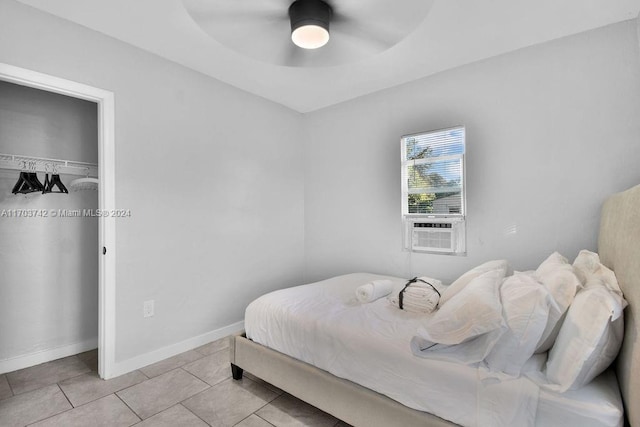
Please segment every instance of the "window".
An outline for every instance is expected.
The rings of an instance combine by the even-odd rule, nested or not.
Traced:
[[[452,128],[404,136],[401,141],[402,153],[402,214],[404,226],[404,248],[409,251],[457,255],[466,255],[466,215],[464,183],[465,128],[460,126]]]
[[[465,130],[462,126],[405,136],[402,139],[402,179],[403,215],[465,217],[464,173]]]

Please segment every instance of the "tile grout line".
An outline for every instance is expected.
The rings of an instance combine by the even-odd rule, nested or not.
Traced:
[[[206,388],[201,391],[178,402],[177,404],[180,404],[190,411],[189,408],[183,405],[182,404],[187,400],[188,400],[203,393],[208,391],[214,387],[210,385],[207,382],[202,380],[196,376],[185,370],[180,367],[176,369],[181,369],[188,374],[193,376],[195,378],[207,385],[207,388]]]
[[[261,417],[257,414],[255,413],[257,412],[269,405],[274,401],[280,397],[282,395],[276,395],[274,398],[268,401],[263,405],[259,408],[257,409],[249,415],[254,414],[265,421],[271,425],[273,425],[273,424]],[[247,378],[246,379],[255,383],[255,384],[259,385],[261,385],[256,382]],[[269,389],[266,387],[265,387],[265,388]]]
[[[230,347],[228,346],[221,349],[215,351],[209,354],[205,354],[195,348],[188,350],[184,352],[170,357],[146,366],[142,367],[137,370],[143,373],[146,377],[150,379],[155,378],[166,373],[179,368],[182,368],[187,365],[211,356],[220,352],[224,351],[228,351]],[[146,368],[162,362],[172,358],[191,351],[197,353],[200,357],[192,361],[184,363],[166,371],[156,375],[152,377],[144,373],[142,370]],[[186,369],[185,371],[189,373]],[[201,380],[205,382],[207,381]],[[200,379],[199,377],[196,378]]]
[[[139,369],[147,378],[151,379],[159,377],[169,372],[173,371],[177,369],[183,369],[183,367],[189,364],[194,363],[203,359],[206,356],[204,356],[189,362],[187,362],[169,369],[169,370],[160,373],[153,376],[150,376],[141,370],[146,368],[144,367],[143,367]],[[184,370],[187,372],[189,371]]]
[[[57,416],[75,409],[75,408],[68,399],[60,387],[58,383],[54,383],[62,393],[65,398],[71,407],[71,408],[65,410],[60,412],[41,419],[35,421],[29,424],[27,424],[27,426],[31,426],[37,423],[53,418]],[[43,388],[51,386],[52,385],[48,385],[35,390],[33,391],[40,390]]]
[[[270,422],[259,415],[254,413],[257,417],[266,422],[270,425],[276,427],[276,425]]]
[[[266,422],[270,425],[275,427],[274,425],[266,420],[259,416],[256,412],[268,405],[281,395],[276,395],[274,398],[268,401],[263,405],[254,411],[249,414],[244,418],[233,425],[235,426],[251,416],[251,415],[255,415]],[[186,409],[204,422],[209,426],[212,425],[200,417],[183,404],[185,401],[201,394],[208,391],[215,386],[209,386],[208,388],[178,403]],[[247,380],[260,386],[257,382],[248,378],[242,378]],[[227,380],[232,379],[229,377],[215,384],[218,385]],[[196,378],[208,384],[206,381],[202,380],[198,377],[193,374],[192,375]],[[184,370],[188,373],[190,372]],[[234,381],[236,380],[231,380]],[[269,387],[264,387],[267,388]],[[269,390],[272,391],[274,390]]]
[[[146,379],[138,383],[119,389],[112,392],[104,396],[98,397],[83,403],[77,406],[73,405],[62,388],[58,382],[58,385],[67,398],[71,404],[73,408],[79,407],[94,402],[110,395],[110,394],[114,394],[114,395],[121,391],[123,391],[136,385],[141,384],[149,380],[149,378],[141,372],[140,372]],[[105,382],[110,380],[104,380],[98,376],[99,380]],[[137,371],[133,371],[131,373],[135,372]],[[123,375],[127,375],[129,374],[125,374]],[[72,378],[76,378],[78,377],[74,377]],[[87,374],[82,374],[85,375]]]
[[[276,425],[270,422],[262,417],[256,413],[259,410],[263,408],[260,408],[248,416],[247,418],[252,415],[254,415],[264,421],[271,426],[276,427]]]
[[[11,397],[15,396],[15,394],[12,387],[7,374],[3,374],[8,385],[11,393],[11,396],[8,397]]]
[[[116,392],[112,393],[112,394],[124,404],[135,416],[139,418],[139,421],[134,424],[134,425],[139,423],[140,422],[144,421],[145,420],[119,396],[118,396]]]
[[[182,402],[180,402],[173,406],[174,407],[178,405],[179,405],[199,419],[204,422],[207,426],[211,426],[211,424],[206,421],[199,416],[188,408],[187,406],[182,405]],[[186,398],[185,400],[187,400]]]
[[[179,368],[201,381],[208,385],[210,389],[211,388],[214,387],[231,378],[231,375],[228,376],[220,380],[214,384],[209,383],[209,382],[195,374],[184,368],[187,365],[191,363],[187,363]],[[208,357],[210,356],[205,356]],[[196,361],[192,362],[193,363]]]
[[[207,387],[204,391],[212,387],[210,384],[205,381],[194,374],[183,368],[184,364],[183,366],[176,368],[181,370],[187,374],[191,376],[201,382],[208,386]]]
[[[60,389],[67,399],[73,408],[77,407],[73,405],[62,388],[60,384],[61,383],[65,381],[80,377],[80,376],[92,373],[94,371],[90,370],[91,371],[83,373],[66,378],[55,383]],[[40,387],[42,388],[46,387],[45,385],[44,387]],[[83,405],[78,405],[81,406]]]
[[[71,377],[65,378],[62,380],[55,382],[47,384],[45,384],[39,387],[34,389],[30,389],[17,394],[14,393],[13,396],[19,396],[24,395],[28,393],[34,392],[53,385],[58,385],[60,389],[59,383],[67,380],[79,377],[79,376],[87,374],[88,373],[83,373],[81,374],[75,375]]]
[[[17,396],[21,395],[38,390],[53,385],[57,385],[61,382],[84,375],[88,373],[95,372],[91,368],[86,365],[82,360],[73,355],[74,356],[68,356],[60,359],[56,359],[48,362],[44,362],[43,364],[53,362],[64,359],[75,357],[89,370],[89,372],[85,372],[74,375],[55,382],[54,383],[46,384],[34,389],[24,391],[20,393],[16,394],[13,389],[10,382],[7,374],[5,374],[5,378],[6,378],[10,388],[13,396]],[[25,369],[29,369],[40,365],[34,365],[34,366],[26,368],[21,369],[17,371],[12,371],[11,373],[17,372]]]
[[[73,409],[77,407],[71,402],[69,398],[64,391],[60,385],[60,383],[56,383],[56,385],[62,393],[70,405],[72,410]]]
[[[113,393],[114,394],[128,406],[134,413],[137,416],[143,421],[152,417],[178,404],[181,404],[185,401],[197,395],[209,390],[211,387],[207,382],[202,380],[196,376],[185,370],[181,367],[176,368],[162,374],[126,388]],[[176,403],[168,408],[165,408],[155,413],[150,415],[146,418],[142,418],[133,408],[129,407],[119,395],[117,395],[118,392],[123,391],[127,389],[144,383],[167,373],[174,371],[179,369],[201,382],[205,384],[207,387],[201,391],[183,400]],[[188,410],[187,406],[184,408]]]

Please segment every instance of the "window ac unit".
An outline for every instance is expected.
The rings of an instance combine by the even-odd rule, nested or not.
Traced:
[[[463,218],[412,218],[407,220],[408,249],[412,251],[446,254],[463,254],[466,252],[465,243],[465,222]]]

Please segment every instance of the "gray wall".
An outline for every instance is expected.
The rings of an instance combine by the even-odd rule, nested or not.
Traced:
[[[98,205],[97,192],[89,191],[71,192],[67,194],[43,194],[13,195],[11,192],[20,172],[0,171],[0,211],[5,211],[5,215],[0,217],[0,343],[0,360],[98,339],[98,223],[96,218],[60,218],[46,217],[18,218],[9,216],[12,210],[96,209]],[[0,153],[72,160],[97,163],[97,104],[33,89],[0,81]],[[62,175],[61,180],[67,185],[76,176]],[[44,174],[38,174],[40,180],[44,181]]]
[[[432,275],[449,282],[469,267],[492,258],[509,258],[517,269],[531,269],[555,249],[572,259],[581,248],[595,249],[600,205],[609,194],[640,183],[640,64],[635,20],[633,20],[489,59],[307,115],[304,120],[305,146],[305,239],[306,281],[348,272],[367,271],[404,276]],[[461,124],[467,126],[467,257],[407,253],[401,250],[400,135]]]
[[[117,221],[116,358],[118,362],[218,329],[243,319],[244,309],[251,300],[269,290],[302,282],[303,276],[303,215],[302,146],[299,142],[300,114],[95,32],[12,1],[0,0],[0,61],[115,92],[116,114],[116,203],[118,208],[131,210],[132,216]],[[143,300],[155,299],[155,317],[143,318]]]

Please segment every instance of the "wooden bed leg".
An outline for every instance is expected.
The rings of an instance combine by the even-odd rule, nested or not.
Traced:
[[[241,380],[243,376],[243,369],[231,363],[231,366],[232,376],[234,380]]]

